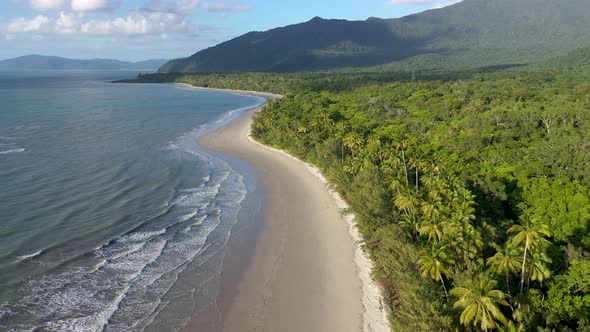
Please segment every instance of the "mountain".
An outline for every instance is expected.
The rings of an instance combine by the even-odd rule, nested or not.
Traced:
[[[98,59],[84,60],[70,59],[52,56],[32,55],[24,56],[0,61],[0,69],[7,70],[119,70],[123,69],[138,70],[154,70],[158,68],[169,60],[150,60],[138,62],[130,62],[108,59]]]
[[[132,63],[133,67],[132,69],[157,69],[161,67],[164,64],[170,61],[169,59],[151,59],[149,60],[140,61]]]
[[[588,45],[571,51],[566,54],[556,57],[550,59],[546,61],[539,63],[539,66],[547,68],[577,68],[590,65],[590,45]]]
[[[247,71],[291,72],[356,67],[377,66],[381,69],[412,69],[471,68],[511,64],[523,64],[535,62],[563,53],[590,42],[590,26],[585,18],[590,11],[590,0],[465,0],[457,4],[396,19],[370,18],[364,21],[328,20],[317,17],[307,22],[274,29],[264,32],[251,32],[213,47],[201,51],[185,59],[172,60],[158,70],[163,73],[178,72],[224,72]]]

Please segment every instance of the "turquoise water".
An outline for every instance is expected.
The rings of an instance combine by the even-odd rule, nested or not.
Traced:
[[[196,136],[228,121],[242,110],[261,103],[261,98],[214,92],[186,90],[173,85],[111,84],[110,80],[133,77],[135,72],[74,72],[20,73],[0,72],[0,330],[116,331],[173,329],[184,324],[192,314],[211,299],[215,282],[221,268],[221,255],[249,187],[243,177],[222,160],[207,154],[196,143]],[[190,300],[175,295],[180,282],[184,293],[192,293]],[[186,269],[193,271],[191,278],[181,279]]]

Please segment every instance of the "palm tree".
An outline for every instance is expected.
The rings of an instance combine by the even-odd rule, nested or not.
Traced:
[[[402,215],[402,220],[400,220],[399,225],[404,229],[410,232],[412,238],[415,242],[417,240],[419,235],[420,221],[420,217],[416,211],[413,211],[407,215]]]
[[[307,134],[309,130],[308,129],[306,126],[300,125],[299,124],[297,131],[298,133],[303,134]]]
[[[524,286],[527,255],[529,251],[538,247],[549,243],[549,241],[544,238],[544,236],[549,237],[551,236],[548,226],[540,222],[536,222],[528,218],[521,223],[513,226],[508,229],[508,233],[514,233],[515,235],[512,241],[515,245],[524,245],[523,259],[521,269],[521,278],[519,286],[519,291],[522,292]]]
[[[262,123],[265,129],[267,129],[272,133],[274,133],[275,129],[275,123],[274,119],[270,116],[268,116],[263,118]]]
[[[382,152],[382,143],[380,139],[376,137],[370,137],[367,141],[365,150],[367,153],[370,160],[381,163],[382,162],[384,158],[384,154]]]
[[[417,197],[408,192],[404,191],[397,194],[394,200],[394,206],[408,215],[412,212],[418,207],[419,201]]]
[[[525,324],[521,323],[516,323],[513,321],[509,321],[509,323],[505,326],[501,328],[499,328],[499,331],[504,332],[525,332],[526,330]]]
[[[509,296],[496,288],[497,283],[484,274],[478,276],[475,280],[471,279],[466,281],[464,287],[458,287],[451,290],[451,294],[459,299],[454,303],[454,307],[463,309],[460,319],[461,324],[465,326],[473,325],[475,327],[480,326],[482,330],[487,331],[498,327],[498,322],[508,325],[508,320],[502,313],[499,307],[500,305],[509,306],[505,299]]]
[[[364,143],[364,139],[358,134],[353,132],[344,137],[343,142],[344,146],[348,148],[351,152],[352,156],[355,157],[357,152]]]
[[[414,196],[409,190],[404,188],[403,192],[399,190],[400,185],[403,189],[403,184],[397,180],[392,184],[391,189],[398,188],[398,193],[395,197],[393,201],[394,206],[403,213],[402,215],[402,219],[399,224],[406,229],[411,233],[413,239],[416,240],[420,223],[420,219],[416,209],[420,206],[420,201],[418,197]]]
[[[405,149],[406,149],[408,145],[408,141],[404,139],[403,139],[401,140],[395,144],[396,149],[397,149],[402,152],[401,153],[404,169],[406,185],[409,187],[408,165],[407,164],[405,156]]]
[[[394,178],[391,182],[389,188],[392,190],[396,190],[399,196],[400,193],[401,195],[401,189],[402,189],[406,188],[404,186],[398,179]]]
[[[429,241],[437,243],[442,241],[445,235],[445,231],[449,227],[445,227],[444,218],[444,206],[439,202],[423,202],[420,208],[420,211],[422,215],[419,230],[420,235],[427,236]]]
[[[530,263],[529,271],[530,279],[534,281],[539,281],[542,286],[543,281],[551,276],[551,272],[547,265],[551,263],[552,261],[546,254],[543,250],[538,249],[533,251],[531,256]]]
[[[443,222],[438,219],[423,218],[419,226],[418,231],[421,236],[427,236],[430,243],[431,242],[438,243],[443,241],[445,237],[445,226]]]
[[[344,140],[345,134],[347,129],[346,128],[345,124],[343,122],[339,122],[334,126],[335,134],[336,138],[338,139],[340,143],[341,153],[341,163],[345,162],[344,161],[344,146],[345,148]]]
[[[445,170],[445,166],[442,163],[441,159],[437,158],[433,161],[433,162],[428,165],[428,169],[432,175],[433,174],[439,175]]]
[[[415,170],[415,184],[416,192],[420,191],[419,190],[419,171],[424,167],[424,163],[417,159],[410,159],[409,164],[409,166]]]
[[[520,269],[521,263],[520,251],[512,243],[508,242],[503,248],[499,246],[494,245],[497,251],[495,255],[487,259],[486,263],[494,269],[497,273],[505,275],[506,281],[507,292],[510,293],[509,278],[509,273],[516,273]]]
[[[453,260],[448,257],[445,251],[445,247],[433,245],[430,250],[422,249],[420,252],[420,258],[418,262],[420,265],[420,270],[422,277],[429,276],[436,281],[440,281],[443,287],[446,296],[448,296],[446,286],[444,282],[443,275],[448,275],[449,271],[448,266],[453,264]]]

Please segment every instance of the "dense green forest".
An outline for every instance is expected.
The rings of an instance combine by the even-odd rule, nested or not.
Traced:
[[[262,142],[284,149],[322,168],[356,213],[369,249],[376,263],[375,276],[388,286],[395,330],[449,330],[461,325],[477,329],[532,330],[590,330],[590,320],[590,178],[587,173],[590,160],[590,68],[572,71],[546,73],[519,71],[487,75],[483,74],[467,80],[412,82],[372,85],[339,92],[301,92],[271,103],[255,120],[253,134]]]
[[[149,75],[139,77],[144,82],[174,81],[209,87],[267,91],[284,94],[283,99],[272,101],[254,118],[253,135],[262,142],[285,150],[320,167],[348,203],[357,217],[366,245],[375,263],[374,277],[384,285],[391,308],[393,329],[404,331],[479,330],[524,331],[590,331],[590,225],[590,65],[580,59],[581,50],[538,66],[490,72],[350,74],[346,75],[319,73],[289,75],[271,74]]]
[[[305,22],[262,32],[254,31],[196,53],[188,58],[173,60],[160,68],[161,73],[228,72],[256,71],[261,72],[292,72],[360,68],[366,72],[369,65],[375,71],[442,69],[452,70],[510,64],[527,64],[540,61],[573,49],[581,45],[590,43],[590,26],[587,22],[587,14],[590,10],[590,2],[586,0],[464,0],[457,4],[400,18],[386,19],[372,18],[362,21],[353,21],[315,18]]]

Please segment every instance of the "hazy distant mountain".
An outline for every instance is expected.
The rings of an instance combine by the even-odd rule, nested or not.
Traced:
[[[118,70],[122,69],[139,70],[155,70],[168,61],[163,59],[153,60],[149,60],[138,62],[130,62],[108,59],[96,59],[84,60],[70,59],[52,56],[32,55],[24,56],[0,61],[0,69],[7,70]]]
[[[262,32],[251,32],[197,53],[186,59],[173,60],[160,68],[160,72],[218,72],[241,71],[271,71],[282,72],[372,66],[384,66],[383,69],[413,69],[482,67],[495,65],[531,63],[555,56],[590,42],[590,25],[587,20],[590,7],[590,0],[465,0],[458,4],[396,19],[385,19],[371,18],[365,21],[328,20],[315,18],[307,22]]]
[[[558,67],[565,67],[572,68],[584,66],[590,66],[590,45],[582,47],[569,52],[566,54],[550,59],[539,64],[540,66],[553,68]]]

